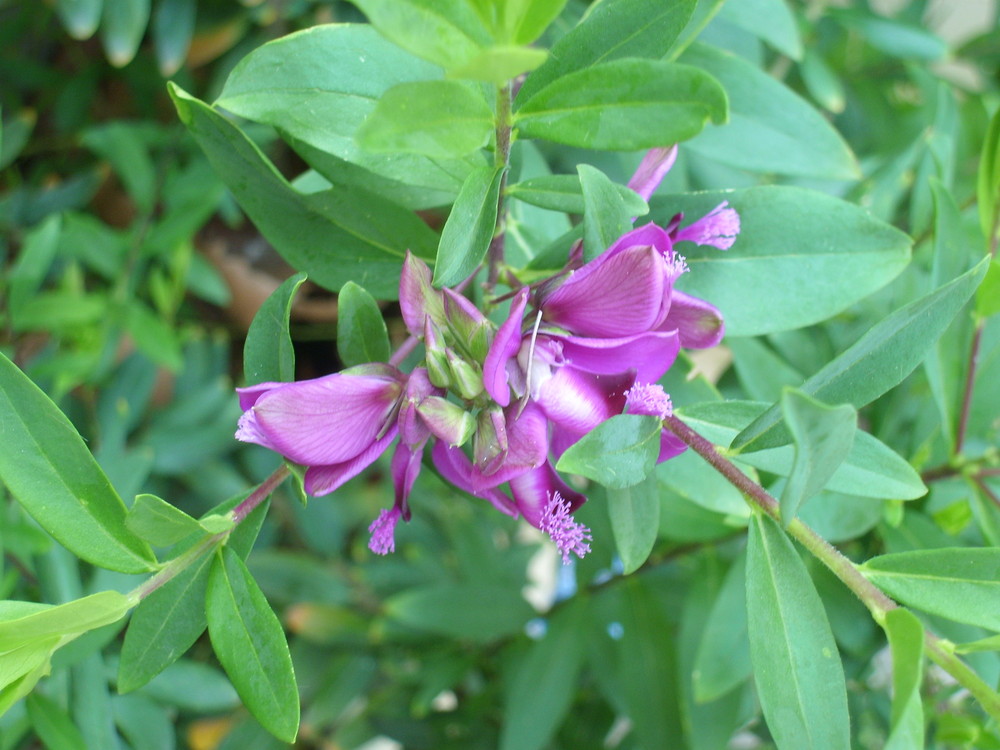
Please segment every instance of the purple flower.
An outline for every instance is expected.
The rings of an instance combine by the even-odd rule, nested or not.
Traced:
[[[238,423],[237,439],[262,445],[305,467],[305,489],[312,495],[327,495],[379,458],[398,433],[396,418],[407,377],[395,368],[381,363],[360,366],[320,378],[292,383],[266,383],[239,389],[240,405],[245,410]]]
[[[638,193],[643,199],[648,201],[660,184],[665,176],[673,166],[678,153],[677,144],[669,147],[649,149],[626,186]]]

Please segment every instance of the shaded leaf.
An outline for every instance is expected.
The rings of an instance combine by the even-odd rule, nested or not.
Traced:
[[[622,489],[637,484],[645,478],[655,465],[660,449],[661,420],[652,416],[623,414],[614,416],[600,424],[565,451],[556,464],[558,471],[585,476],[609,488]]]
[[[641,482],[629,487],[607,490],[607,504],[616,546],[623,568],[623,573],[627,575],[641,567],[648,557],[656,540],[659,528],[660,506],[659,487],[656,474],[651,472]]]
[[[347,282],[338,294],[337,350],[344,367],[373,362],[387,362],[391,353],[387,329],[376,301],[366,290],[352,282]]]
[[[496,167],[483,167],[471,173],[462,188],[449,215],[441,236],[434,271],[433,284],[438,287],[455,285],[470,275],[483,260],[496,229],[498,201],[504,170]]]

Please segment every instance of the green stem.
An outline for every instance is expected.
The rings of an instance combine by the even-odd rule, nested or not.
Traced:
[[[495,166],[504,170],[501,179],[494,235],[490,243],[487,254],[488,262],[488,276],[486,286],[490,292],[496,285],[504,259],[504,230],[506,219],[504,212],[504,206],[506,182],[506,171],[509,164],[512,131],[511,114],[511,88],[509,83],[500,88],[497,94]]]
[[[798,519],[793,519],[787,526],[788,533],[792,536],[830,569],[865,605],[880,626],[884,625],[886,613],[899,605],[866,579],[857,566],[811,528]],[[780,522],[780,503],[762,487],[748,477],[730,461],[720,454],[714,445],[690,428],[677,417],[668,416],[663,425],[677,436],[741,491],[749,504]],[[929,657],[973,694],[992,717],[1000,720],[1000,695],[986,684],[978,675],[955,655],[948,643],[925,629],[925,642]]]
[[[244,500],[229,513],[234,525],[226,530],[208,537],[170,561],[156,574],[130,592],[129,596],[136,604],[173,579],[203,555],[224,541],[238,525],[272,493],[291,472],[283,463]]]

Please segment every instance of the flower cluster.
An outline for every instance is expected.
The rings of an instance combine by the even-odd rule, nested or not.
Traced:
[[[432,287],[430,268],[409,254],[402,269],[399,298],[402,316],[410,335],[424,342],[425,363],[408,374],[389,364],[367,364],[313,380],[291,383],[265,383],[238,390],[243,411],[236,438],[262,445],[305,467],[305,490],[314,496],[330,493],[371,464],[398,438],[391,462],[396,501],[371,524],[370,548],[381,555],[394,550],[394,530],[400,518],[410,519],[409,497],[429,442],[433,464],[444,479],[511,516],[521,516],[552,538],[566,562],[589,551],[590,532],[571,515],[587,499],[558,475],[553,464],[566,449],[608,418],[621,413],[669,416],[671,400],[656,383],[673,363],[680,347],[711,348],[723,337],[723,322],[719,311],[707,302],[674,290],[674,283],[688,268],[673,244],[684,240],[728,249],[739,230],[739,217],[724,203],[702,219],[681,229],[681,215],[664,228],[651,223],[628,232],[597,258],[584,264],[576,251],[562,273],[512,293],[509,315],[498,328],[461,293]],[[672,161],[675,150],[654,150],[646,157],[630,186],[646,198]],[[682,453],[684,445],[667,430],[662,431],[660,462]]]

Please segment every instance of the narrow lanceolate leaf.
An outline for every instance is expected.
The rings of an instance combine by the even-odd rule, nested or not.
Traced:
[[[502,85],[511,79],[542,64],[547,57],[547,51],[527,46],[517,46],[504,45],[489,47],[460,66],[449,70],[449,76],[453,78],[488,82],[498,85]]]
[[[192,534],[217,533],[232,525],[232,522],[221,516],[214,516],[209,523],[216,523],[218,528],[212,527],[206,529],[200,522],[183,511],[158,497],[148,494],[140,494],[136,498],[126,518],[126,524],[129,529],[144,539],[157,546],[169,546]]]
[[[680,61],[704,70],[721,82],[729,98],[730,120],[724,128],[708,128],[689,144],[690,149],[723,163],[751,171],[847,180],[859,179],[860,173],[854,155],[841,136],[813,106],[776,79],[740,57],[703,44],[695,44],[682,55]]]
[[[857,411],[849,405],[830,407],[793,389],[785,389],[781,399],[781,409],[794,441],[795,453],[793,465],[780,500],[781,521],[787,526],[794,517],[802,503],[825,487],[851,451],[857,427]]]
[[[210,638],[215,652],[246,707],[267,730],[285,742],[293,743],[298,732],[300,707],[298,692],[288,647],[281,624],[238,554],[226,546],[214,557],[206,594],[206,611]]]
[[[696,0],[677,0],[665,3],[646,0],[617,0],[594,4],[581,22],[556,43],[547,62],[531,74],[519,90],[517,100],[522,103],[550,83],[568,74],[604,62],[624,57],[661,59],[684,28],[697,4]]]
[[[157,561],[148,545],[125,527],[126,508],[71,423],[45,394],[5,357],[0,356],[0,465],[0,479],[42,527],[76,555],[98,566],[129,573],[140,573],[155,569]]]
[[[659,483],[655,472],[650,472],[644,480],[630,487],[607,490],[607,504],[616,546],[623,565],[623,573],[628,574],[634,572],[644,563],[652,550],[658,534],[660,513]]]
[[[56,702],[40,693],[36,693],[29,696],[25,703],[32,726],[39,737],[50,750],[87,750],[86,743],[70,717]]]
[[[539,138],[583,148],[614,150],[638,150],[686,140],[700,132],[707,122],[723,123],[727,117],[727,103],[725,91],[714,78],[694,67],[652,60],[626,59],[596,65],[558,79],[524,102],[514,115],[515,126],[522,137]]]
[[[351,280],[363,285],[378,298],[393,299],[398,293],[399,270],[407,249],[424,258],[432,257],[437,235],[413,213],[390,201],[359,187],[334,188],[307,195],[295,191],[251,140],[223,116],[204,103],[171,84],[170,91],[180,117],[205,152],[214,169],[261,232],[293,266],[307,272],[313,281],[334,290]]]
[[[213,555],[207,553],[175,577],[145,598],[132,615],[122,648],[117,685],[119,692],[124,694],[143,686],[188,650],[201,635],[207,624],[205,613],[205,594]]]
[[[362,9],[376,29],[384,36],[415,55],[447,68],[459,65],[477,53],[488,39],[488,33],[470,4],[462,0],[350,0]]]
[[[633,216],[629,212],[624,200],[613,182],[601,171],[589,165],[580,164],[577,169],[579,175],[585,208],[584,217],[584,256],[587,261],[591,260],[610,247],[613,242],[631,229]]]
[[[871,434],[857,430],[850,453],[831,478],[826,488],[831,491],[863,497],[906,500],[916,499],[926,494],[927,490],[919,475],[908,462]],[[738,433],[769,408],[764,402],[733,401],[707,402],[684,407],[678,412],[691,427],[716,444],[729,445]],[[739,462],[773,474],[789,476],[794,462],[794,448],[790,445],[740,455]]]
[[[122,67],[132,60],[144,35],[150,15],[150,0],[104,0],[100,35],[108,59],[115,67]]]
[[[462,157],[487,145],[494,128],[493,112],[479,89],[471,84],[451,80],[447,81],[424,81],[399,84],[384,93],[357,133],[357,140],[363,148],[373,152],[392,152],[417,154],[433,158],[453,158]]]
[[[573,175],[547,175],[533,178],[508,186],[506,195],[528,204],[551,210],[582,215],[585,211],[585,204],[580,177]],[[643,216],[649,212],[649,207],[641,197],[631,189],[615,183],[611,183],[627,210],[630,217],[635,216]]]
[[[863,574],[873,583],[891,596],[912,607],[956,621],[980,626],[993,631],[1000,631],[1000,548],[940,548],[890,554],[872,558],[861,567]]]
[[[499,750],[540,750],[547,747],[570,706],[577,687],[576,678],[582,665],[587,639],[586,614],[586,600],[576,599],[552,617],[542,638],[532,644],[507,684],[504,714]]]
[[[751,336],[798,328],[828,319],[891,281],[909,264],[911,241],[904,233],[874,218],[861,208],[819,192],[794,187],[765,186],[739,190],[652,197],[650,218],[665,226],[679,211],[684,213],[686,225],[726,201],[738,212],[742,229],[733,246],[723,254],[712,247],[697,247],[684,242],[678,246],[692,271],[678,279],[678,289],[710,301],[722,311],[728,336]],[[767,304],[763,305],[748,289],[766,290]]]
[[[509,39],[519,44],[529,44],[539,37],[546,28],[557,18],[568,0],[507,0],[501,4],[503,18],[503,27]]]
[[[287,279],[268,297],[255,315],[248,331],[244,347],[243,367],[245,380],[249,386],[265,382],[289,382],[295,380],[295,354],[289,331],[289,323],[292,304],[297,290],[306,279],[306,274],[300,273]]]
[[[998,220],[1000,220],[1000,111],[993,115],[983,144],[977,179],[977,201],[981,227],[984,237],[991,239],[993,234],[998,228]]]
[[[696,700],[700,702],[707,702],[720,698],[751,677],[752,668],[747,629],[746,574],[745,556],[741,556],[733,563],[711,608],[695,658],[692,676]]]
[[[120,693],[126,693],[143,686],[187,652],[206,628],[205,599],[214,546],[210,544],[204,549],[204,554],[174,578],[144,598],[132,614],[122,647],[116,687]],[[268,509],[269,502],[263,502],[229,536],[228,544],[243,560],[248,555]],[[203,525],[210,518],[221,518],[243,497],[238,497],[213,509],[208,517],[201,519]]]
[[[801,385],[802,392],[829,403],[849,403],[859,408],[877,398],[901,381],[913,371],[975,291],[986,271],[985,259],[971,270],[928,295],[899,309],[872,327],[861,339]],[[732,447],[745,451],[758,450],[783,444],[789,441],[788,429],[781,423],[780,408],[775,404],[737,436]]]
[[[434,272],[433,282],[436,287],[452,286],[470,275],[482,261],[495,232],[499,193],[504,170],[498,167],[482,167],[471,173],[462,188],[452,208],[441,235]]]
[[[152,25],[154,45],[159,68],[162,75],[166,77],[172,76],[182,65],[189,49],[194,32],[196,17],[196,0],[159,0],[154,12]]]
[[[556,466],[558,470],[587,477],[609,488],[622,489],[639,483],[651,472],[659,455],[662,421],[656,417],[625,414],[614,416],[599,425],[563,453]]]
[[[327,24],[291,34],[261,46],[245,57],[231,73],[215,105],[249,119],[274,126],[292,139],[347,162],[356,170],[427,191],[437,200],[425,205],[440,205],[451,202],[469,171],[484,162],[481,156],[460,160],[434,160],[412,154],[389,157],[360,150],[354,136],[358,127],[373,110],[382,94],[400,82],[429,80],[442,77],[441,69],[406,52],[366,24]],[[295,112],[295,118],[288,118],[287,112]]]
[[[924,650],[924,629],[919,620],[910,612],[900,607],[887,612],[884,626],[888,636],[892,657],[893,684],[891,718],[891,733],[884,747],[888,750],[919,750],[923,748],[925,735],[921,694]]]
[[[103,591],[86,597],[55,606],[48,606],[43,609],[0,621],[0,653],[7,652],[27,644],[53,637],[75,636],[120,620],[136,602],[117,591]]]
[[[104,0],[56,0],[56,11],[69,34],[76,39],[86,39],[93,35],[97,28],[100,20]]]
[[[341,290],[338,296],[337,347],[342,364],[346,367],[367,363],[388,361],[390,354],[390,345],[386,326],[376,301],[366,290],[352,282],[348,282]]]
[[[837,647],[821,601],[812,581],[792,543],[776,523],[767,516],[755,515],[751,522],[748,547],[746,590],[751,654],[758,693],[765,718],[779,750],[847,750],[851,747],[845,678]]]

